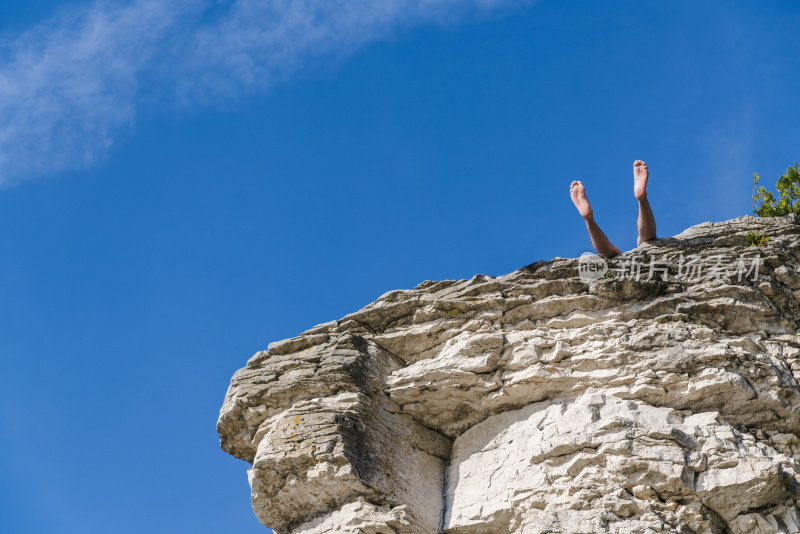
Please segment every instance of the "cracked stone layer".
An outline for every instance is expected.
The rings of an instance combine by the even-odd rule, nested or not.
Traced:
[[[580,279],[577,258],[538,262],[498,278],[477,276],[469,280],[426,282],[411,290],[391,291],[359,311],[278,343],[253,356],[233,377],[217,423],[223,450],[254,464],[249,471],[254,511],[262,522],[280,534],[343,532],[353,533],[726,532],[800,532],[798,464],[800,457],[800,305],[800,227],[796,218],[742,218],[698,225],[676,236],[650,242],[611,261],[612,269],[639,255],[641,279]],[[718,256],[762,258],[758,279],[723,275],[686,281],[663,271],[648,279],[650,263],[698,258],[706,265],[720,264]],[[762,247],[747,247],[747,232],[770,236]]]

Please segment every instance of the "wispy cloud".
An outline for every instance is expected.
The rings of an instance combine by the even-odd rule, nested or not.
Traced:
[[[451,24],[471,13],[524,3],[525,0],[139,0],[132,2],[98,2],[54,17],[25,32],[0,38],[0,184],[7,185],[20,180],[85,167],[105,158],[114,141],[132,127],[145,95],[171,95],[158,99],[159,105],[203,106],[269,90],[274,84],[291,80],[298,72],[322,62],[343,59],[365,45],[412,26],[425,23]]]
[[[139,79],[142,72],[152,60],[161,41],[175,23],[180,12],[166,3],[150,0],[127,6],[97,4],[79,13],[64,13],[18,36],[3,39],[0,69],[0,184],[93,163],[104,156],[121,129],[131,124],[135,116]]]

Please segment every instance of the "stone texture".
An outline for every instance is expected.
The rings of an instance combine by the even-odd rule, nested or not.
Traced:
[[[745,533],[800,532],[800,335],[800,225],[796,218],[744,218],[695,226],[676,236],[651,242],[610,261],[611,272],[595,281],[578,276],[579,258],[542,261],[495,279],[478,275],[469,280],[426,282],[411,290],[391,291],[363,309],[257,352],[233,377],[220,414],[218,429],[223,450],[253,464],[249,472],[254,513],[278,534],[367,533],[419,533],[672,532]],[[739,257],[748,268],[756,255],[762,260],[757,277],[734,271]],[[695,257],[705,270],[693,280],[681,275]],[[747,231],[771,237],[765,245],[748,248]]]

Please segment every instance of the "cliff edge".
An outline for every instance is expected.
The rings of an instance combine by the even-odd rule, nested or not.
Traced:
[[[654,240],[607,262],[598,257],[541,261],[500,277],[423,283],[413,289],[388,292],[365,308],[256,353],[232,378],[217,424],[223,450],[248,462],[253,508],[260,521],[280,534],[362,533],[367,534],[453,534],[641,532],[774,533],[800,532],[800,218],[744,218],[694,226],[674,237]]]

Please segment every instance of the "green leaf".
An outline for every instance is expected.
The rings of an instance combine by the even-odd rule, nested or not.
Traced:
[[[759,174],[753,173],[753,200],[752,205],[754,214],[760,217],[784,216],[793,213],[800,214],[800,168],[796,161],[793,166],[788,167],[786,173],[780,176],[776,183],[776,189],[778,196],[776,201],[775,194],[759,184]]]

